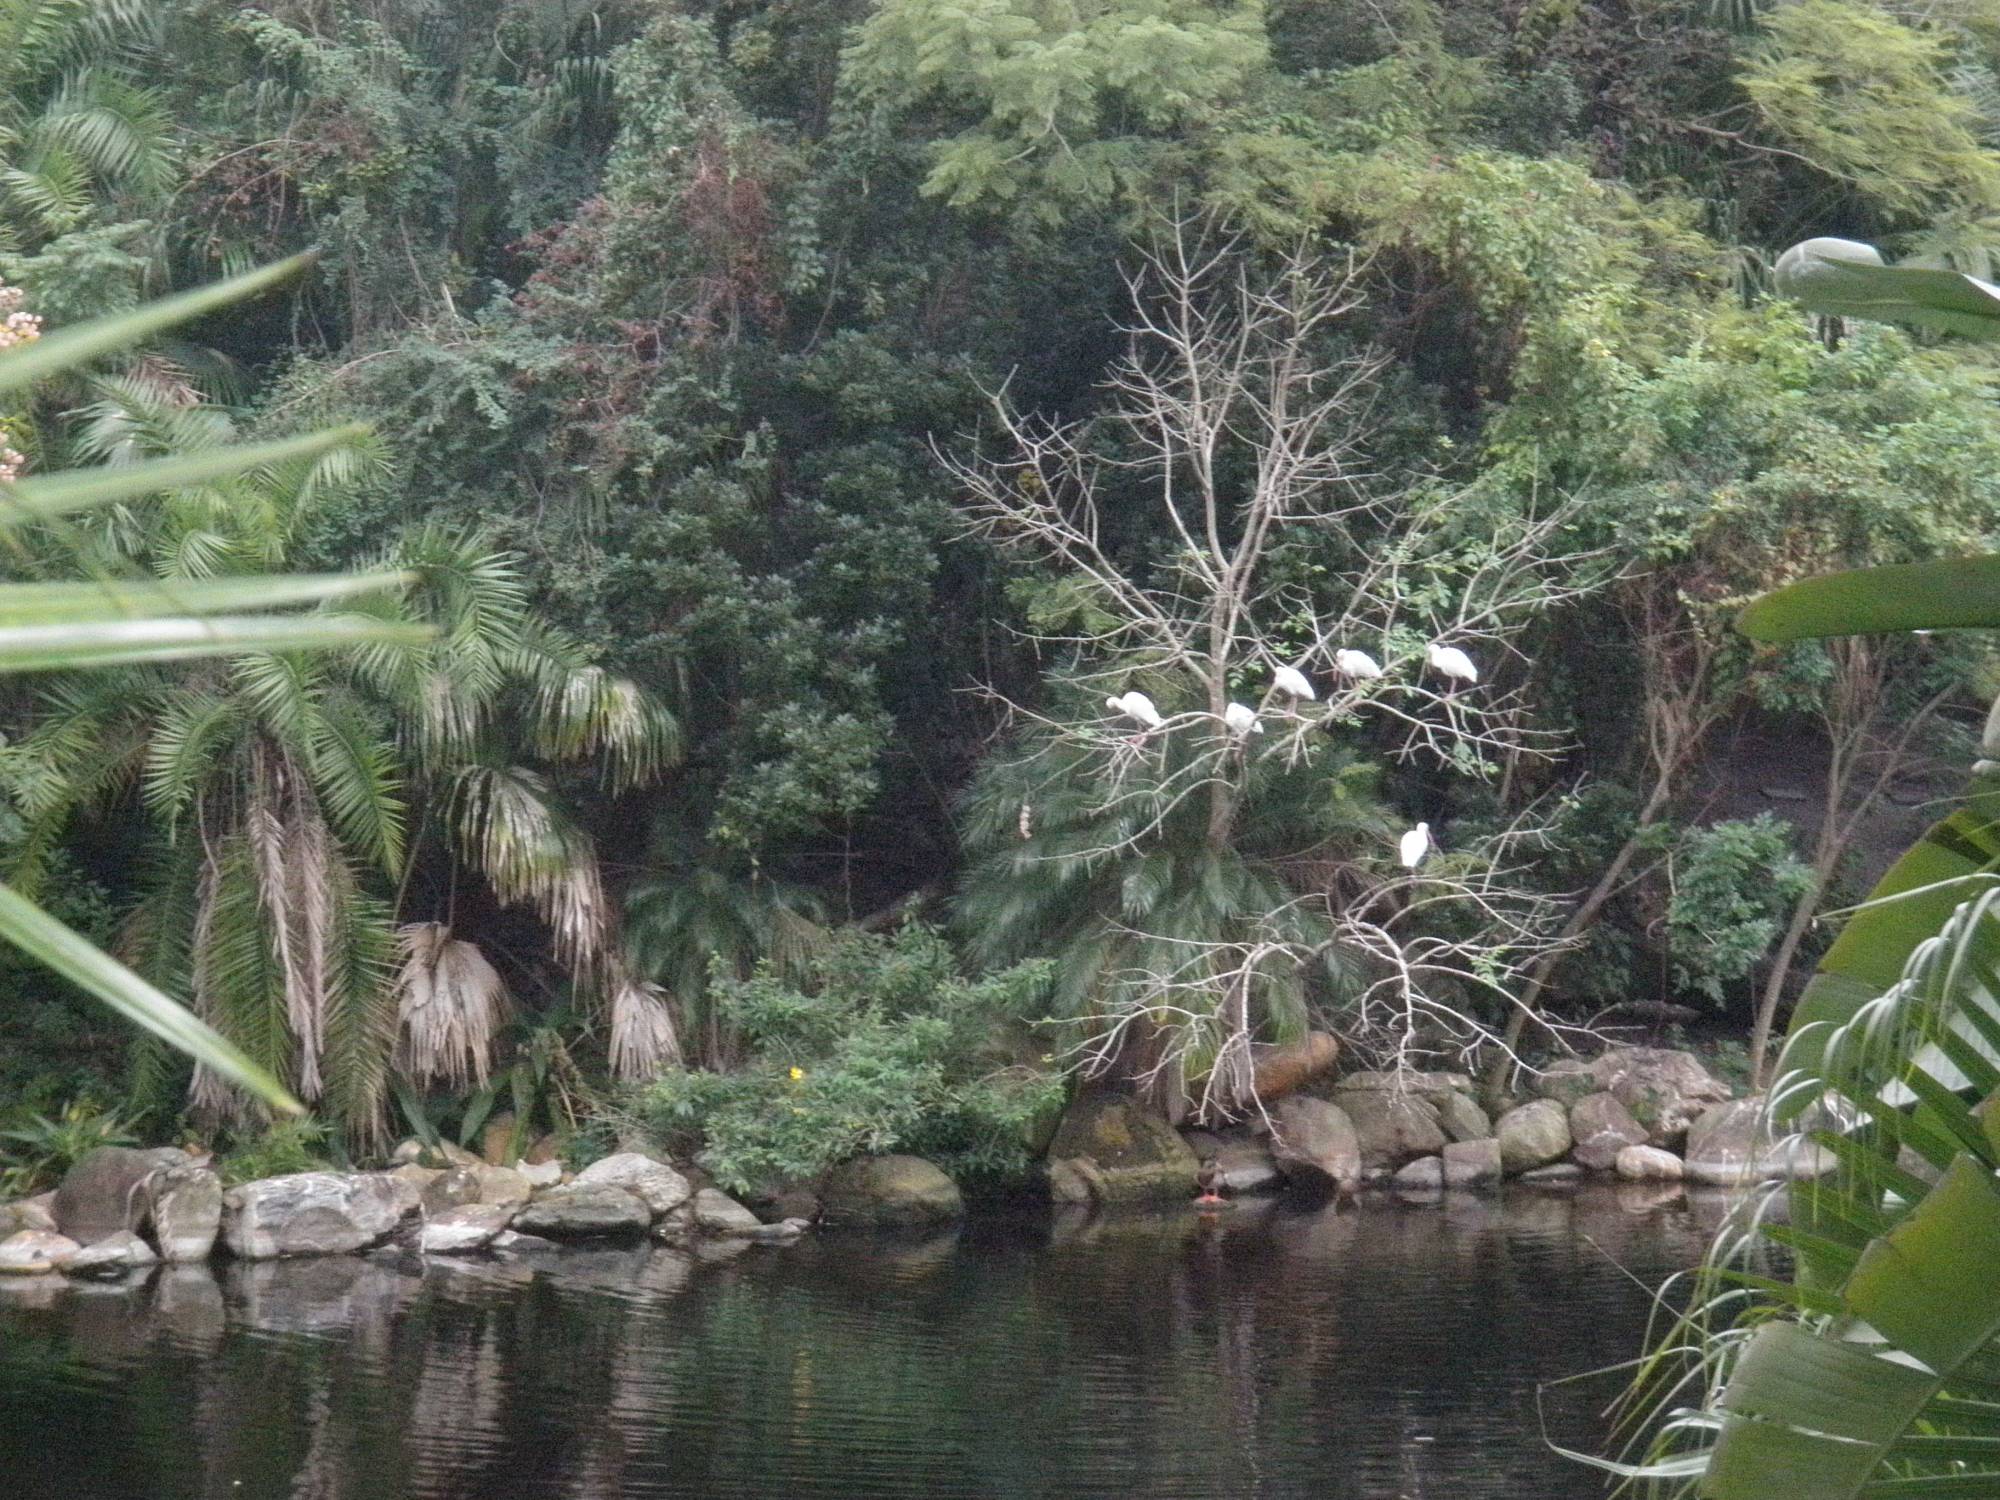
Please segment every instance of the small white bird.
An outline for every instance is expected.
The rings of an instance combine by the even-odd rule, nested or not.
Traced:
[[[1232,701],[1226,707],[1223,718],[1230,730],[1239,735],[1264,732],[1261,722],[1250,708],[1240,703]]]
[[[1418,822],[1414,828],[1401,836],[1399,849],[1401,862],[1406,868],[1415,869],[1433,846],[1427,822]]]
[[[1296,700],[1316,701],[1316,693],[1311,683],[1302,672],[1293,667],[1280,665],[1273,674],[1273,685],[1279,692]]]
[[[1478,679],[1478,671],[1471,659],[1459,648],[1433,642],[1427,647],[1426,660],[1429,667],[1448,678],[1476,685]]]
[[[1337,669],[1346,676],[1357,679],[1375,679],[1383,676],[1383,668],[1368,652],[1356,649],[1340,649],[1335,652],[1334,659]]]
[[[1110,697],[1105,700],[1107,708],[1121,713],[1149,729],[1162,728],[1165,721],[1150,698],[1146,695],[1135,690],[1116,697]]]

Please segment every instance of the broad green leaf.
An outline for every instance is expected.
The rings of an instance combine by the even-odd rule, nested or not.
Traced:
[[[110,353],[128,351],[159,332],[259,294],[298,275],[313,262],[308,253],[199,289],[156,301],[135,310],[76,325],[0,353],[0,393],[12,392]]]
[[[356,440],[367,431],[358,424],[295,437],[254,444],[235,444],[192,454],[129,464],[109,465],[21,481],[0,488],[0,523],[30,523],[116,501],[200,485],[263,465],[309,458]]]
[[[355,575],[304,575],[228,578],[169,582],[121,579],[90,582],[0,584],[0,626],[158,617],[165,615],[204,616],[223,611],[247,611],[296,605],[406,587],[416,579],[411,573],[376,573]]]
[[[1779,293],[1818,313],[1916,325],[1981,338],[2000,337],[2000,287],[1965,274],[1941,268],[1884,265],[1874,248],[1846,240],[1822,238],[1805,241],[1784,252],[1774,269],[1774,284]]]
[[[1976,557],[1851,570],[1803,580],[1761,596],[1742,611],[1736,622],[1738,630],[1755,640],[1775,642],[1839,635],[1902,632],[1920,629],[2000,628],[2000,554]]]
[[[2000,872],[2000,774],[1976,777],[1963,804],[1929,830],[1875,885],[1866,903],[1850,916],[1808,981],[1795,1010],[1779,1073],[1796,1070],[1815,1073],[1828,1032],[1896,984],[1918,946],[1941,931],[1971,891],[1964,877]]]
[[[198,1062],[248,1089],[275,1110],[300,1115],[304,1109],[279,1082],[193,1014],[5,884],[0,884],[0,936],[45,966],[100,999],[138,1025],[153,1032]]]
[[[1938,1434],[1936,1426],[1960,1423],[1940,1405],[1942,1391],[1967,1384],[1964,1374],[2000,1336],[2000,1281],[1990,1270],[2000,1257],[2000,1191],[1989,1172],[1971,1156],[1959,1156],[1928,1195],[1899,1224],[1868,1245],[1842,1291],[1849,1316],[1814,1326],[1792,1321],[1770,1322],[1755,1333],[1718,1400],[1725,1419],[1698,1493],[1720,1500],[1851,1500],[1863,1494],[1993,1493],[2000,1488],[2000,1450],[1983,1441],[1984,1431]],[[1984,1475],[1970,1476],[1955,1466],[1968,1462],[1996,1465]],[[1949,1488],[1973,1476],[1985,1489]],[[1912,1474],[1921,1465],[1946,1472]]]
[[[433,636],[427,627],[358,617],[305,615],[91,621],[73,624],[0,628],[0,672],[79,668],[250,652],[280,652],[384,642],[419,645]]]

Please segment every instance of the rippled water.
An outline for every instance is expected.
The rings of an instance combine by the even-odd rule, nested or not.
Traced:
[[[0,1493],[56,1500],[295,1497],[299,1500],[618,1500],[744,1496],[1460,1497],[1544,1500],[1601,1493],[1596,1475],[1550,1455],[1539,1434],[1536,1384],[1632,1356],[1648,1317],[1647,1286],[1696,1260],[1722,1209],[1717,1200],[1637,1185],[1414,1205],[1385,1200],[1308,1214],[1273,1205],[1116,1218],[984,1223],[927,1243],[838,1234],[706,1260],[660,1249],[575,1250],[516,1261],[422,1262],[405,1255],[175,1269],[123,1288],[0,1283]],[[1587,1443],[1606,1384],[1550,1393],[1553,1435]]]

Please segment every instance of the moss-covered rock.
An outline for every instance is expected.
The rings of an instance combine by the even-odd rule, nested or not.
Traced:
[[[1196,1191],[1197,1160],[1193,1151],[1165,1119],[1150,1112],[1131,1099],[1101,1093],[1078,1098],[1071,1104],[1049,1148],[1052,1178],[1066,1161],[1072,1165],[1062,1175],[1065,1181],[1084,1180],[1099,1201],[1118,1203],[1189,1197]]]
[[[836,1223],[888,1226],[909,1226],[947,1222],[963,1215],[963,1198],[956,1184],[933,1163],[907,1154],[855,1159],[835,1169],[826,1182],[822,1198],[826,1219]]]

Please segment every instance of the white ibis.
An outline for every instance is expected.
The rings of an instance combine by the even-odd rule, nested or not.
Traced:
[[[1107,708],[1120,713],[1148,729],[1156,729],[1164,726],[1165,721],[1152,701],[1147,695],[1135,690],[1116,697],[1110,697],[1105,700]]]
[[[1433,846],[1427,822],[1418,822],[1414,828],[1401,836],[1399,847],[1400,862],[1407,868],[1414,870],[1422,861]]]
[[[1382,667],[1369,653],[1356,649],[1340,649],[1335,652],[1334,661],[1337,669],[1345,676],[1356,679],[1375,679],[1384,676]]]
[[[1240,703],[1232,701],[1227,706],[1223,715],[1224,721],[1232,732],[1239,735],[1264,732],[1261,722],[1250,708]]]
[[[1311,683],[1302,672],[1293,667],[1281,665],[1273,673],[1273,685],[1277,691],[1295,700],[1316,701],[1316,693]]]
[[[1427,648],[1426,659],[1430,668],[1453,681],[1476,685],[1478,679],[1478,669],[1463,650],[1433,641]]]

